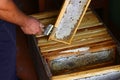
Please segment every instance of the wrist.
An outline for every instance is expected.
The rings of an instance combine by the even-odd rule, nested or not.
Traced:
[[[24,16],[18,24],[20,27],[26,27],[29,22],[30,19],[29,16],[25,16],[25,18]]]

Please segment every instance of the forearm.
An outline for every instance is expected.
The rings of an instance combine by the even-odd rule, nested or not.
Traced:
[[[16,6],[13,1],[14,0],[0,0],[0,19],[5,20],[12,23],[19,25],[25,34],[42,34],[43,28],[44,27],[37,19],[30,17],[29,17],[20,11]]]
[[[2,19],[10,22],[18,25],[21,26],[24,24],[25,24],[26,20],[27,22],[28,17],[29,16],[27,16],[18,9],[12,0],[0,0],[0,19]]]

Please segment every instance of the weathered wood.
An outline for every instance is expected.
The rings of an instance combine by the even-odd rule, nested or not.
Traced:
[[[52,41],[48,41],[46,37],[42,37],[44,38],[39,39],[38,44],[38,46],[43,47],[49,45],[53,45],[59,42]],[[81,35],[79,38],[83,39],[90,38],[102,35],[107,35],[108,33],[104,31],[100,31],[100,32],[95,33],[97,34],[92,33],[88,35]],[[74,42],[74,39],[73,40]]]
[[[74,39],[72,40],[74,41],[78,39],[83,39],[92,37],[91,38],[93,37],[91,36],[97,36],[98,34],[98,36],[102,34],[104,34],[108,35],[108,32],[107,32],[105,27],[102,25],[100,26],[99,26],[87,28],[82,29],[78,30],[76,34]],[[40,46],[53,42],[53,43],[57,43],[54,41],[48,41],[46,36],[46,39],[44,36],[42,40],[42,38],[37,38],[38,40],[38,46]],[[45,39],[45,43],[43,42]],[[39,44],[40,44],[41,45],[39,45]]]
[[[47,52],[56,50],[60,49],[69,48],[75,46],[82,46],[88,44],[99,42],[107,40],[111,40],[112,38],[110,36],[106,35],[102,35],[100,36],[86,39],[79,39],[81,40],[78,39],[74,41],[73,41],[71,45],[67,45],[58,43],[50,45],[49,45],[42,47],[41,48],[42,53],[43,52]],[[54,45],[54,46],[53,47],[53,45]]]
[[[56,20],[56,18],[52,17],[54,18],[49,18],[41,20],[39,21],[45,25],[45,27],[50,24],[54,24]]]
[[[51,60],[56,59],[61,57],[65,57],[75,55],[82,54],[84,52],[88,53],[88,52],[92,53],[105,50],[114,49],[116,47],[114,43],[110,41],[111,42],[106,43],[108,42],[104,43],[98,43],[98,45],[93,44],[89,45],[85,45],[84,47],[72,48],[68,49],[70,48],[66,49],[68,50],[58,51],[48,53],[44,53],[45,58],[50,61]],[[64,52],[66,51],[78,49],[82,48],[80,49],[84,48],[83,49],[89,48],[87,50],[81,51],[77,51],[77,50],[74,52]],[[45,56],[45,54],[46,54],[46,55]]]
[[[76,7],[78,8],[78,12],[77,11],[73,13],[76,13],[77,15],[74,15],[74,16],[77,16],[78,17],[78,19],[77,18],[74,19],[74,18],[73,19],[75,21],[75,24],[73,22],[69,22],[71,24],[72,23],[72,25],[69,26],[68,28],[69,29],[70,28],[71,30],[69,34],[68,30],[67,30],[68,34],[65,34],[63,32],[65,32],[66,30],[62,30],[63,31],[61,34],[58,35],[57,33],[61,32],[61,29],[60,30],[58,30],[59,28],[64,28],[64,27],[67,27],[64,25],[64,26],[59,26],[65,23],[68,23],[66,22],[67,20],[65,20],[65,22],[63,20],[64,20],[65,15],[68,13],[69,14],[70,12],[68,12],[68,10],[70,11],[70,9],[68,7],[70,7],[70,4],[73,4],[74,5],[74,7],[72,6],[74,8],[76,4],[75,3],[72,3],[72,1],[71,0],[66,0],[63,6],[63,7],[59,15],[58,19],[57,20],[55,24],[55,27],[57,27],[54,29],[49,38],[49,39],[55,40],[55,41],[63,42],[63,43],[70,44],[73,38],[73,37],[75,34],[78,28],[78,26],[79,26],[90,2],[91,0],[85,0],[85,2],[84,1],[81,1],[78,3],[79,5],[83,5],[83,6]],[[63,34],[63,37],[62,36],[60,37],[59,38],[56,35],[60,36],[61,34]],[[71,27],[70,26],[72,26],[73,28],[71,29]],[[79,13],[79,9],[81,9]],[[73,17],[73,15],[71,17]],[[62,23],[62,21],[64,22]],[[73,14],[72,12],[71,13]],[[80,19],[78,20],[78,19]],[[56,28],[58,28],[56,29]],[[66,28],[66,29],[68,29]],[[78,6],[78,5],[77,5]],[[75,9],[74,9],[75,10]],[[78,15],[79,14],[79,15]],[[70,16],[69,17],[70,17]],[[66,19],[66,18],[65,18]],[[70,20],[70,19],[69,19]],[[78,22],[77,21],[78,21]],[[77,22],[77,23],[76,22]],[[72,25],[73,25],[73,26]]]
[[[64,73],[65,74],[69,72],[75,72],[76,70],[79,71],[77,70],[81,71],[81,67],[82,69],[84,68],[85,70],[85,67],[90,67],[92,66],[92,68],[96,68],[97,67],[93,67],[93,65],[97,66],[98,67],[102,65],[101,63],[106,63],[113,62],[114,62],[115,56],[114,58],[115,54],[115,45],[110,43],[111,44],[105,44],[101,46],[100,45],[96,46],[95,46],[92,48],[91,46],[87,48],[90,48],[87,50],[78,51],[75,49],[79,49],[80,50],[81,48],[81,47],[79,48],[67,50],[68,51],[74,51],[72,52],[68,52],[66,53],[65,51],[61,51],[64,53],[58,53],[57,55],[53,55],[46,57],[45,55],[45,58],[47,61],[50,67],[53,74],[54,75],[58,75],[59,73],[59,75]],[[82,48],[85,49],[85,47]],[[99,66],[97,65],[98,63],[99,65]],[[105,67],[106,65],[104,64],[104,65]],[[67,54],[64,54],[65,53]]]
[[[79,53],[75,52],[77,53],[72,52],[68,52],[71,54],[67,54],[69,53],[63,51],[66,51],[75,49],[80,48],[82,49],[83,48],[85,52],[85,49],[87,51],[95,52],[95,50],[97,51],[98,49],[100,49],[98,46],[102,46],[105,47],[107,44],[109,48],[111,46],[114,46],[114,42],[111,40],[107,40],[109,41],[97,42],[99,43],[88,44],[83,46],[79,46],[75,47],[67,48],[60,50],[59,49],[54,51],[48,52],[43,53],[45,57],[49,56],[47,57],[51,56],[55,56],[53,55],[57,56],[60,55],[58,56],[63,55],[69,55],[74,54],[72,55],[77,54],[81,54]],[[79,51],[79,52],[83,52],[84,51]],[[97,50],[96,50],[96,47],[97,49]],[[102,48],[104,49],[106,48]],[[93,51],[91,51],[91,50],[92,50]],[[109,45],[110,45],[110,46],[109,46]]]
[[[81,22],[81,23],[78,28],[79,29],[88,28],[94,26],[102,25],[103,24],[92,11],[87,11]]]
[[[91,37],[98,36],[104,34],[104,35],[108,35],[108,31],[107,33],[106,28],[102,27],[97,27],[99,28],[85,29],[81,30],[77,31],[77,32],[73,40],[74,41],[78,39],[93,38]],[[42,46],[43,45],[49,44],[53,42],[54,43],[58,43],[54,41],[50,41],[50,39],[48,42],[47,37],[42,37],[44,38],[38,38],[38,46]],[[39,44],[40,44],[41,45],[39,45]]]
[[[117,77],[119,77],[118,80],[120,78],[120,70],[120,65],[116,65],[118,66],[113,66],[107,67],[96,69],[85,71],[73,73],[64,75],[54,76],[53,75],[52,80],[81,80],[89,77],[102,75],[103,76],[108,73],[118,72],[119,74],[117,74],[115,75],[114,73],[114,76],[119,76]],[[117,79],[111,79],[113,80],[117,80]],[[110,75],[112,76],[113,77],[113,75]],[[109,75],[108,77],[110,77]],[[109,80],[109,78],[107,79]],[[87,80],[88,80],[88,79],[87,78]],[[102,79],[101,78],[101,80],[102,80]]]
[[[30,15],[31,16],[39,20],[43,20],[48,18],[57,17],[59,13],[59,11],[51,11],[47,12],[43,12]]]

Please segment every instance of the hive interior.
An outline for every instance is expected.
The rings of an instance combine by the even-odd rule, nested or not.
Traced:
[[[114,64],[116,52],[116,44],[115,42],[107,30],[106,26],[104,25],[102,21],[100,21],[96,14],[94,14],[91,10],[87,10],[87,11],[81,23],[78,28],[77,32],[74,37],[72,42],[70,45],[58,42],[52,40],[48,40],[48,36],[36,36],[36,39],[38,43],[37,45],[40,49],[41,53],[39,54],[42,55],[46,62],[50,70],[52,75],[55,76],[70,74],[88,70],[97,68],[109,66]],[[44,24],[47,26],[49,24],[54,24],[56,20],[59,13],[58,11],[50,11],[52,12],[48,12],[37,14],[31,15],[34,17],[38,19]],[[96,77],[92,76],[94,77],[89,77],[85,79],[81,78],[75,79],[72,80],[87,80],[88,78],[92,80],[93,78],[95,79]],[[102,74],[97,77],[101,79],[98,80],[102,80],[104,78],[101,78]],[[114,75],[115,74],[108,74],[106,73],[107,76],[112,75]],[[61,79],[56,79],[56,78],[52,80],[63,80]],[[117,76],[119,73],[115,73]],[[106,76],[105,77],[107,80]]]

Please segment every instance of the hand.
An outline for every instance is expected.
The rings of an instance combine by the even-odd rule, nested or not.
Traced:
[[[21,28],[25,34],[35,35],[39,35],[43,33],[42,32],[45,30],[43,29],[44,27],[45,26],[36,19],[32,17],[30,17],[23,23],[25,24],[22,24]]]

